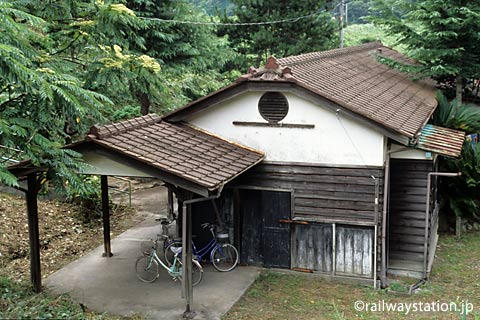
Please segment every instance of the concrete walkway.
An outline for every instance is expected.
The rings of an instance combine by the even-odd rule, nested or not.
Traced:
[[[153,210],[147,205],[141,213],[145,220],[112,240],[112,249],[114,256],[110,258],[102,258],[103,247],[99,247],[48,277],[45,281],[45,285],[57,293],[69,293],[72,298],[82,303],[92,310],[127,316],[140,314],[149,319],[181,319],[182,315],[185,310],[185,303],[181,296],[181,283],[172,281],[165,270],[161,270],[159,279],[153,283],[143,283],[136,277],[134,266],[136,259],[140,254],[140,244],[144,241],[155,238],[160,231],[158,223],[154,219],[163,213],[158,210]],[[205,269],[203,281],[194,288],[194,295],[193,308],[197,314],[196,319],[219,319],[243,294],[259,274],[259,269],[248,267],[238,267],[231,272],[223,273],[216,271],[208,264],[204,264]],[[151,188],[148,192],[142,191],[150,199],[156,199],[150,203],[157,208],[166,208],[163,188]]]

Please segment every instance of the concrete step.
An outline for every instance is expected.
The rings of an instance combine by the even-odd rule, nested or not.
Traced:
[[[423,262],[409,260],[391,259],[390,258],[388,268],[391,269],[414,271],[423,272]]]
[[[418,279],[423,278],[423,262],[408,260],[394,259],[390,259],[387,271],[387,275],[402,276]]]

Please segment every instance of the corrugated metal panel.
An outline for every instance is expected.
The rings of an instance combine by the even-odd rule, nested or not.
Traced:
[[[429,124],[427,124],[422,130],[417,144],[417,148],[428,151],[430,151],[449,156],[457,157],[460,155],[465,137],[465,133],[464,132],[446,128]]]

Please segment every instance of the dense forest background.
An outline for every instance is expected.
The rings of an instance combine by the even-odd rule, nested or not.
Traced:
[[[339,47],[340,30],[344,32],[344,45],[349,46],[377,40],[400,51],[419,63],[413,67],[392,61],[382,61],[417,78],[430,77],[437,80],[446,97],[443,104],[452,112],[439,123],[471,133],[480,131],[478,112],[462,103],[466,99],[476,100],[480,66],[480,5],[477,1],[349,0],[342,9],[341,1],[215,0],[53,0],[38,1],[18,0],[0,0],[0,166],[0,182],[14,186],[19,183],[7,169],[8,164],[23,159],[30,159],[34,165],[43,165],[49,168],[48,174],[58,190],[64,190],[71,196],[89,196],[93,191],[83,178],[72,173],[82,165],[78,154],[62,149],[65,144],[81,139],[93,124],[111,122],[153,112],[162,114],[180,107],[233,81],[251,66],[260,66],[270,54],[280,57]],[[468,211],[470,216],[479,219],[480,204],[474,195],[480,191],[478,166],[471,167],[472,160],[480,163],[479,152],[463,156],[473,158],[465,163],[449,162],[451,168],[469,173],[458,196],[463,203],[450,204],[457,214]]]

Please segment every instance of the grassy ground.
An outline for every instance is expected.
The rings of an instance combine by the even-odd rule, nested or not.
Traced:
[[[480,319],[480,233],[471,233],[464,236],[459,240],[452,236],[441,236],[433,271],[429,282],[411,296],[397,292],[408,292],[408,286],[416,281],[409,279],[397,279],[391,282],[390,290],[375,290],[371,287],[333,283],[326,280],[300,274],[296,275],[273,272],[264,272],[244,296],[224,318],[237,320],[248,319],[264,320],[269,319],[351,319],[355,318],[362,319]],[[413,312],[415,311],[391,312],[359,311],[355,310],[355,302],[360,301],[370,304],[370,308],[375,308],[374,303],[390,302],[397,303],[397,308],[402,303],[405,307],[410,303],[417,303],[417,309],[427,309],[425,303],[433,303],[432,308],[444,307],[443,303],[456,302],[459,309],[467,301],[473,305],[475,311],[464,318],[460,312]],[[358,307],[364,305],[359,302]],[[421,307],[420,302],[424,303]]]

